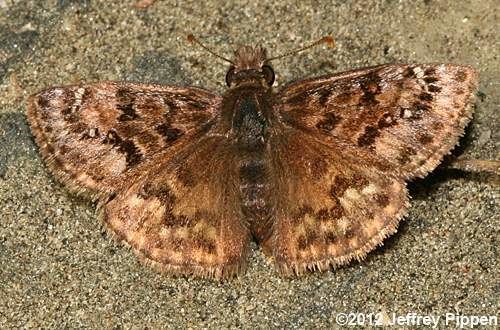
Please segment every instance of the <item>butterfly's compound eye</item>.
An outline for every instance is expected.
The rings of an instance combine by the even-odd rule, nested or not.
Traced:
[[[227,86],[230,87],[235,73],[235,67],[233,66],[231,66],[228,71],[225,78]]]
[[[264,75],[264,77],[269,86],[272,86],[275,80],[275,75],[274,71],[271,66],[267,65],[263,65],[265,66],[262,66],[262,72]]]

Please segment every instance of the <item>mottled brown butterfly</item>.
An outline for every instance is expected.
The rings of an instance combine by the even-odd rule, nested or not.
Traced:
[[[200,88],[114,82],[102,82],[50,88],[31,97],[28,102],[28,119],[42,154],[52,172],[73,190],[86,193],[98,200],[105,226],[114,236],[128,244],[145,263],[164,272],[221,278],[237,274],[245,267],[250,241],[255,240],[283,274],[301,274],[310,270],[324,270],[361,259],[395,231],[409,204],[405,180],[426,176],[457,143],[471,117],[471,108],[479,77],[472,67],[450,64],[390,64],[371,67],[294,82],[276,91],[272,89],[274,73],[269,60],[263,47],[244,46],[236,50],[226,77],[228,90],[221,96]],[[327,36],[316,43],[334,41]]]

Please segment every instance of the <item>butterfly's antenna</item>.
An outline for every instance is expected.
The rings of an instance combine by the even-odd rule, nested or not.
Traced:
[[[267,59],[266,62],[269,61],[278,59],[292,55],[303,51],[316,46],[324,43],[328,44],[329,47],[332,48],[335,46],[335,42],[333,37],[329,36],[325,36],[311,44],[295,50],[290,51],[280,55]]]
[[[198,44],[200,46],[211,54],[217,57],[234,65],[234,64],[235,63],[230,60],[219,55],[207,47],[195,38],[194,35],[190,34],[186,37],[189,42]]]

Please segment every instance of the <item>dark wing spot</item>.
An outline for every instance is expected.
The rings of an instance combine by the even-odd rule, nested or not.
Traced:
[[[388,195],[382,193],[375,196],[375,201],[379,207],[383,208],[387,206],[388,205],[390,200],[388,196]]]
[[[300,250],[304,250],[312,245],[317,238],[317,234],[315,231],[311,230],[306,233],[306,234],[299,237],[297,244],[298,249]]]
[[[135,111],[133,104],[117,104],[117,108],[121,111],[124,112],[118,117],[118,121],[129,121],[138,118],[138,116]]]
[[[433,139],[432,135],[426,133],[422,133],[422,134],[418,136],[418,138],[419,142],[425,145],[430,143],[434,140]]]
[[[329,196],[334,202],[338,203],[338,198],[342,197],[346,190],[350,188],[356,189],[360,189],[368,185],[369,181],[362,176],[356,174],[351,177],[341,176],[336,176],[334,179],[332,184],[330,188]],[[335,205],[334,209],[338,207]],[[338,206],[342,206],[339,203]]]
[[[325,106],[329,99],[332,93],[332,90],[325,88],[318,90],[319,98],[319,102],[321,106]]]
[[[159,199],[167,208],[175,203],[176,198],[168,186],[163,184],[159,185],[152,183],[147,183],[142,186],[139,192],[139,197],[146,200],[146,199],[155,198]]]
[[[328,218],[331,219],[339,219],[345,215],[345,210],[344,208],[340,203],[338,199],[335,202],[334,206],[328,209]]]
[[[425,76],[424,81],[428,84],[434,83],[438,81],[438,78],[434,77],[426,77]]]
[[[187,243],[187,242],[184,238],[176,237],[178,236],[173,237],[173,235],[169,240],[170,245],[169,243],[171,249],[174,251],[180,251]],[[167,264],[168,263],[172,261],[165,257],[163,262]],[[161,261],[162,259],[158,260]]]
[[[125,140],[120,137],[116,131],[110,130],[107,135],[103,141],[103,143],[110,144],[117,148],[121,153],[125,154],[127,165],[131,167],[136,165],[141,161],[142,156],[137,147],[132,140]]]
[[[72,150],[72,149],[67,146],[66,144],[62,144],[60,147],[60,155],[65,155]]]
[[[94,96],[94,91],[90,88],[84,88],[84,91],[81,97],[81,103],[82,105],[85,104],[88,99],[92,99]]]
[[[75,100],[74,92],[73,90],[69,90],[65,89],[60,97],[63,102],[64,106],[61,110],[61,114],[62,114],[65,121],[69,123],[74,123],[78,121],[78,116],[74,113],[72,108],[75,104],[76,98]]]
[[[423,101],[429,101],[429,102],[433,100],[433,98],[432,94],[424,92],[419,95],[419,99]]]
[[[350,228],[344,233],[344,237],[347,239],[350,239],[356,236],[357,232],[358,231],[354,228]]]
[[[381,85],[380,87],[381,78],[376,73],[372,73],[367,75],[363,81],[361,81],[360,86],[363,91],[363,94],[361,98],[361,103],[366,105],[371,106],[375,105],[379,103],[376,97],[381,91]]]
[[[320,209],[316,214],[314,214],[315,218],[319,220],[320,221],[329,221],[339,219],[345,215],[345,210],[341,204],[340,203],[338,199],[336,199],[333,207]]]
[[[164,224],[168,227],[183,227],[188,225],[192,222],[187,217],[182,215],[178,216],[174,215],[171,210],[172,204],[165,204],[166,208],[167,206],[167,211],[165,211],[165,214],[163,219],[162,220]]]
[[[156,125],[155,129],[159,134],[163,136],[167,144],[169,145],[183,135],[183,132],[179,129],[175,128],[171,128],[168,124],[162,124],[157,126]]]
[[[434,67],[429,67],[425,69],[424,74],[427,76],[431,76],[435,74],[436,72],[436,68]]]
[[[443,123],[437,121],[433,123],[431,127],[432,127],[432,130],[437,131],[438,131],[442,130],[444,126]]]
[[[122,113],[118,118],[119,121],[127,121],[136,119],[138,116],[136,112],[134,107],[135,99],[135,94],[125,89],[119,89],[116,93],[116,100],[117,98],[116,105],[117,109],[121,111]]]
[[[50,96],[48,97],[45,95],[48,93],[42,93],[44,94],[40,94],[37,98],[37,103],[40,108],[44,109],[49,108],[50,103],[49,102]]]
[[[410,157],[406,154],[402,152],[401,152],[397,159],[397,162],[398,160],[399,164],[404,165],[410,162],[411,161]]]
[[[195,95],[186,96],[186,95],[174,93],[158,94],[158,96],[162,99],[164,104],[168,107],[167,115],[169,116],[177,112],[182,111],[182,106],[187,106],[192,109],[203,110],[207,109],[210,105],[210,103],[205,101],[201,98],[200,98]]]
[[[416,78],[415,71],[414,73],[413,67],[408,67],[403,73],[403,77],[407,78],[412,79]]]
[[[408,110],[409,110],[409,109],[402,107],[400,107],[399,110],[399,116],[400,118],[404,118],[405,116],[405,111]]]
[[[128,166],[132,167],[138,164],[141,160],[142,156],[139,150],[132,140],[124,140],[119,147],[120,152],[121,152],[126,154],[126,161]]]
[[[72,90],[64,89],[62,94],[60,98],[64,103],[65,108],[62,111],[63,115],[66,115],[71,114],[72,108],[72,107],[75,103],[76,99],[75,98],[74,91]]]
[[[315,215],[316,219],[318,219],[320,221],[325,221],[329,220],[329,210],[326,208],[322,208],[324,209],[320,209]]]
[[[103,143],[107,144],[111,144],[116,145],[121,139],[115,130],[109,130],[104,140],[103,139]]]
[[[336,116],[334,113],[330,112],[323,114],[323,119],[319,121],[316,125],[317,128],[327,133],[331,132],[341,120],[341,116]]]
[[[308,100],[309,96],[309,94],[305,92],[301,92],[299,93],[294,95],[286,100],[286,104],[293,106],[302,106],[306,104]]]
[[[73,133],[77,135],[82,135],[86,132],[88,132],[88,128],[86,124],[82,122],[77,122],[71,125],[72,134]]]
[[[168,111],[166,115],[171,115],[171,114],[179,111],[180,107],[169,97],[164,97],[163,100],[164,102],[167,106],[169,111]]]
[[[419,160],[417,164],[418,167],[423,166],[427,161],[427,159],[423,158]]]
[[[215,241],[209,238],[204,236],[202,232],[199,232],[194,235],[193,240],[194,245],[198,247],[203,250],[207,253],[211,254],[215,254],[216,250],[216,246]]]
[[[305,236],[300,236],[297,241],[297,247],[299,250],[303,250],[307,248],[308,244],[307,240]]]
[[[441,87],[434,85],[429,85],[428,88],[429,92],[435,93],[439,93],[442,89]]]
[[[302,218],[307,214],[312,214],[313,212],[313,210],[311,206],[307,205],[302,205],[304,206],[299,207],[297,215],[298,218]]]
[[[202,111],[208,108],[210,105],[209,103],[199,100],[190,100],[185,102],[188,104],[190,108],[195,109],[198,111]]]
[[[413,108],[418,112],[422,112],[431,110],[431,106],[428,105],[423,103],[416,102],[415,104],[414,102]]]
[[[338,237],[335,232],[332,232],[330,231],[325,234],[325,243],[329,244],[333,244],[337,242],[338,241]]]
[[[454,77],[457,82],[464,82],[466,80],[467,76],[466,72],[461,70],[459,70],[455,75],[455,77]]]
[[[400,153],[397,159],[398,162],[402,165],[404,165],[410,162],[411,162],[412,156],[414,156],[416,154],[416,150],[410,147],[407,147],[403,149],[405,150],[400,151]]]
[[[53,128],[52,127],[48,125],[45,125],[41,127],[44,132],[48,134],[52,132],[53,130]]]
[[[347,177],[341,176],[336,176],[334,179],[330,189],[330,198],[334,200],[336,200],[343,195],[346,190],[351,186],[351,183]]]
[[[378,128],[373,126],[367,126],[365,129],[363,134],[358,138],[357,143],[359,147],[365,147],[370,146],[374,143],[376,139],[380,134],[380,132]]]

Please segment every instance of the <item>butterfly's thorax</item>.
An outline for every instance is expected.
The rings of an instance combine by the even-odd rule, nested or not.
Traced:
[[[268,236],[264,229],[269,229],[268,222],[271,215],[269,202],[272,188],[269,181],[269,148],[268,144],[270,131],[270,124],[272,120],[272,91],[270,87],[264,85],[257,81],[250,81],[229,89],[223,97],[223,110],[222,114],[229,128],[228,134],[230,142],[233,146],[237,155],[237,163],[239,174],[239,186],[241,202],[241,208],[250,231],[259,242]]]
[[[230,119],[231,131],[231,135],[236,138],[238,145],[243,149],[256,150],[264,147],[268,140],[270,116],[272,107],[271,102],[271,90],[255,84],[249,84],[245,86],[239,86],[231,90],[225,95],[224,102],[224,110],[227,111],[227,118]]]

